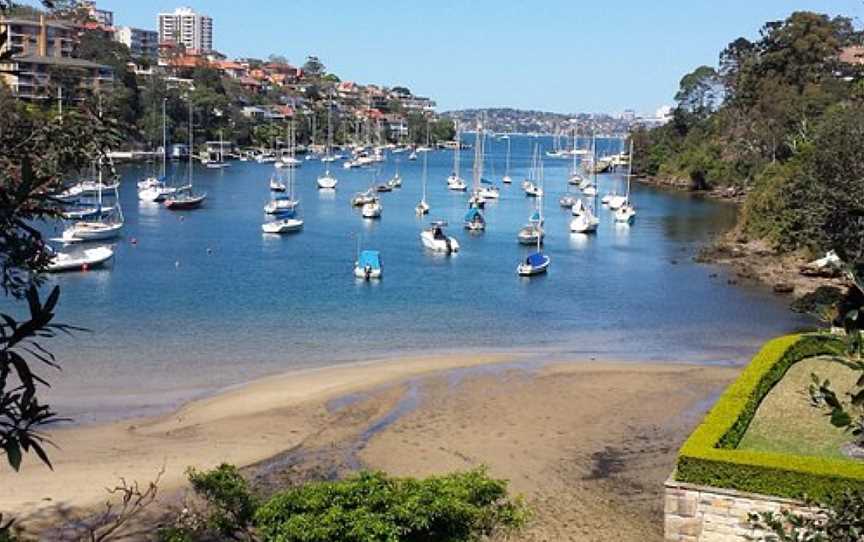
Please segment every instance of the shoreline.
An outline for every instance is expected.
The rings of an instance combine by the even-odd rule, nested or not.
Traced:
[[[730,285],[753,284],[763,287],[779,296],[789,296],[793,302],[823,286],[842,288],[847,284],[840,277],[815,274],[805,274],[800,271],[810,262],[797,253],[778,253],[762,240],[740,239],[734,228],[709,240],[699,251],[694,259],[696,263],[715,265],[730,273],[734,278],[728,280]],[[730,187],[719,187],[709,190],[693,189],[686,179],[651,177],[637,177],[636,182],[652,188],[687,194],[696,197],[702,197],[739,206],[744,202],[747,193]],[[790,306],[791,312],[798,312],[794,308]]]
[[[56,468],[53,472],[27,456],[20,474],[4,473],[0,479],[9,490],[0,497],[0,510],[16,514],[25,525],[28,517],[43,517],[62,510],[89,510],[105,501],[104,487],[112,487],[120,477],[145,483],[154,479],[161,468],[166,469],[160,485],[163,495],[176,495],[185,483],[185,469],[190,466],[206,470],[226,461],[240,466],[279,464],[280,455],[300,454],[306,464],[310,456],[302,451],[324,437],[324,449],[334,449],[332,442],[350,442],[359,462],[352,467],[367,466],[378,468],[376,461],[367,457],[369,448],[374,447],[391,427],[397,426],[430,404],[449,405],[447,395],[455,389],[478,382],[499,383],[508,388],[506,380],[517,374],[528,380],[519,385],[539,403],[546,402],[544,389],[532,390],[531,380],[552,373],[565,378],[592,378],[600,382],[625,375],[635,391],[644,387],[638,380],[670,375],[720,375],[725,383],[739,368],[685,364],[609,361],[565,360],[526,362],[513,355],[486,355],[415,358],[355,364],[351,367],[329,367],[262,379],[202,400],[191,402],[170,415],[84,427],[60,429],[49,434],[60,448],[50,452]],[[387,424],[378,423],[392,412],[410,387],[421,389],[413,407],[394,414]],[[697,404],[706,397],[687,389],[687,385],[669,382],[663,396],[675,389]],[[483,393],[472,394],[472,402],[484,403]],[[437,391],[431,392],[431,382],[437,382]],[[525,428],[536,424],[524,419]],[[654,405],[665,412],[663,404]]]

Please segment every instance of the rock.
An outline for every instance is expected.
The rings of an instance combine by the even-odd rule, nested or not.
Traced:
[[[728,285],[737,285],[738,283],[738,281],[734,279],[728,279],[727,282]]]
[[[806,294],[792,303],[790,308],[795,312],[807,314],[817,312],[823,307],[828,307],[837,305],[844,297],[844,293],[841,289],[831,286],[821,286],[814,291]]]
[[[795,291],[794,285],[787,283],[776,283],[773,287],[774,293],[781,294],[789,294]]]

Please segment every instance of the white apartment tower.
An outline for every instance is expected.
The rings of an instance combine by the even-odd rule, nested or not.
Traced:
[[[159,42],[169,44],[181,44],[188,50],[193,50],[203,53],[210,53],[213,49],[213,23],[211,18],[205,15],[197,13],[190,8],[177,8],[173,13],[159,13],[158,18]]]

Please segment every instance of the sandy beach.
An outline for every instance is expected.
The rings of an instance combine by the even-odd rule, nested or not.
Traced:
[[[53,431],[51,438],[60,448],[52,452],[53,472],[28,457],[20,474],[0,473],[0,510],[23,517],[57,510],[94,507],[105,501],[105,491],[122,477],[147,483],[164,467],[161,488],[167,499],[183,488],[186,467],[210,468],[224,461],[246,467],[245,472],[265,489],[305,479],[337,476],[358,468],[381,469],[396,475],[425,475],[487,464],[492,474],[512,481],[512,490],[523,495],[534,511],[534,519],[521,540],[610,540],[645,540],[662,538],[661,485],[673,466],[676,448],[722,388],[738,371],[729,367],[564,360],[542,364],[524,363],[512,355],[457,355],[383,361],[292,373],[257,381],[187,405],[169,416]]]

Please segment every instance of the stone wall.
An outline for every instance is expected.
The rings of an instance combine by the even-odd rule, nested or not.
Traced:
[[[740,542],[762,540],[761,533],[751,528],[748,521],[748,514],[770,511],[779,512],[784,509],[802,512],[808,511],[800,502],[791,500],[704,486],[700,486],[677,482],[671,479],[665,483],[665,542]]]

